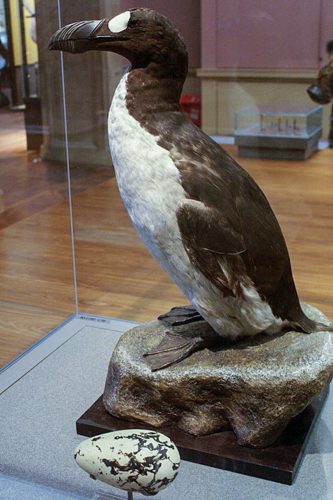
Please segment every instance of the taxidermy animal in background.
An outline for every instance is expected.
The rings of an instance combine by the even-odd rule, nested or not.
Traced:
[[[309,95],[314,102],[321,104],[327,104],[331,102],[333,98],[333,39],[327,42],[326,48],[330,59],[328,64],[321,68],[318,75],[317,79],[307,90]],[[328,140],[329,140],[329,147],[333,149],[333,105],[332,107],[330,119],[330,128]]]
[[[307,91],[312,100],[319,104],[325,105],[331,102],[333,98],[333,40],[327,41],[327,52],[330,58],[328,64],[322,67],[319,72],[316,81],[309,87]]]
[[[184,358],[197,349],[211,343],[221,343],[225,339],[234,340],[264,332],[275,334],[284,329],[300,329],[307,333],[328,329],[324,325],[314,322],[303,313],[294,283],[287,247],[278,222],[264,194],[248,173],[231,157],[181,112],[179,101],[188,68],[188,57],[185,44],[176,28],[167,18],[152,10],[141,8],[127,11],[114,18],[74,23],[58,30],[50,39],[49,49],[76,53],[91,50],[113,51],[127,58],[132,64],[116,89],[110,109],[108,125],[110,147],[120,193],[134,225],[151,253],[191,302],[193,308],[177,308],[169,313],[170,324],[176,324],[204,318],[212,327],[214,334],[211,339],[191,338],[169,332],[155,351],[147,354],[153,370],[165,367]]]

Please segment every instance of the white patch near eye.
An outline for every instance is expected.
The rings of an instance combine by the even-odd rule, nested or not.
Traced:
[[[109,30],[114,33],[118,33],[123,31],[127,28],[131,13],[128,11],[125,12],[120,14],[116,16],[109,21],[108,26]]]

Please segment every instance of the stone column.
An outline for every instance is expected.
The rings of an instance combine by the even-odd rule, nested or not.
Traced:
[[[84,54],[64,54],[64,72],[67,122],[71,165],[82,165],[111,166],[111,160],[108,147],[107,134],[107,115],[112,95],[126,63],[122,58],[113,54],[92,51]],[[62,97],[62,78],[59,52],[51,52],[47,50],[48,39],[59,27],[57,1],[47,2],[41,0],[37,0],[36,4],[38,45],[39,49],[40,75],[40,89],[42,105],[43,121],[45,135],[42,150],[42,158],[49,160],[64,160],[65,154],[64,115]],[[119,1],[100,0],[94,1],[71,0],[71,2],[61,1],[61,26],[80,20],[100,19],[104,17],[110,17],[119,12]]]

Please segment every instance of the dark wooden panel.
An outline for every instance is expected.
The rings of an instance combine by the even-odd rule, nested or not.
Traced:
[[[321,394],[314,398],[312,404],[290,422],[283,434],[274,445],[263,449],[255,449],[239,446],[236,441],[234,433],[230,431],[223,432],[201,437],[195,437],[174,427],[166,427],[158,430],[167,435],[176,443],[182,459],[197,463],[290,485],[294,480],[305,450],[306,444],[328,393],[326,388]],[[135,428],[147,428],[147,426],[115,418],[106,412],[101,397],[76,421],[77,433],[89,437],[116,430]]]

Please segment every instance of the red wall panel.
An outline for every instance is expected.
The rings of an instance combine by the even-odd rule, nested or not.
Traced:
[[[333,0],[322,0],[322,10],[321,29],[320,52],[321,63],[325,63],[327,61],[326,44],[328,40],[333,39]]]
[[[316,68],[321,64],[320,57],[325,58],[325,43],[327,38],[333,38],[333,0],[202,0],[202,66],[208,68],[264,68],[309,69]]]

